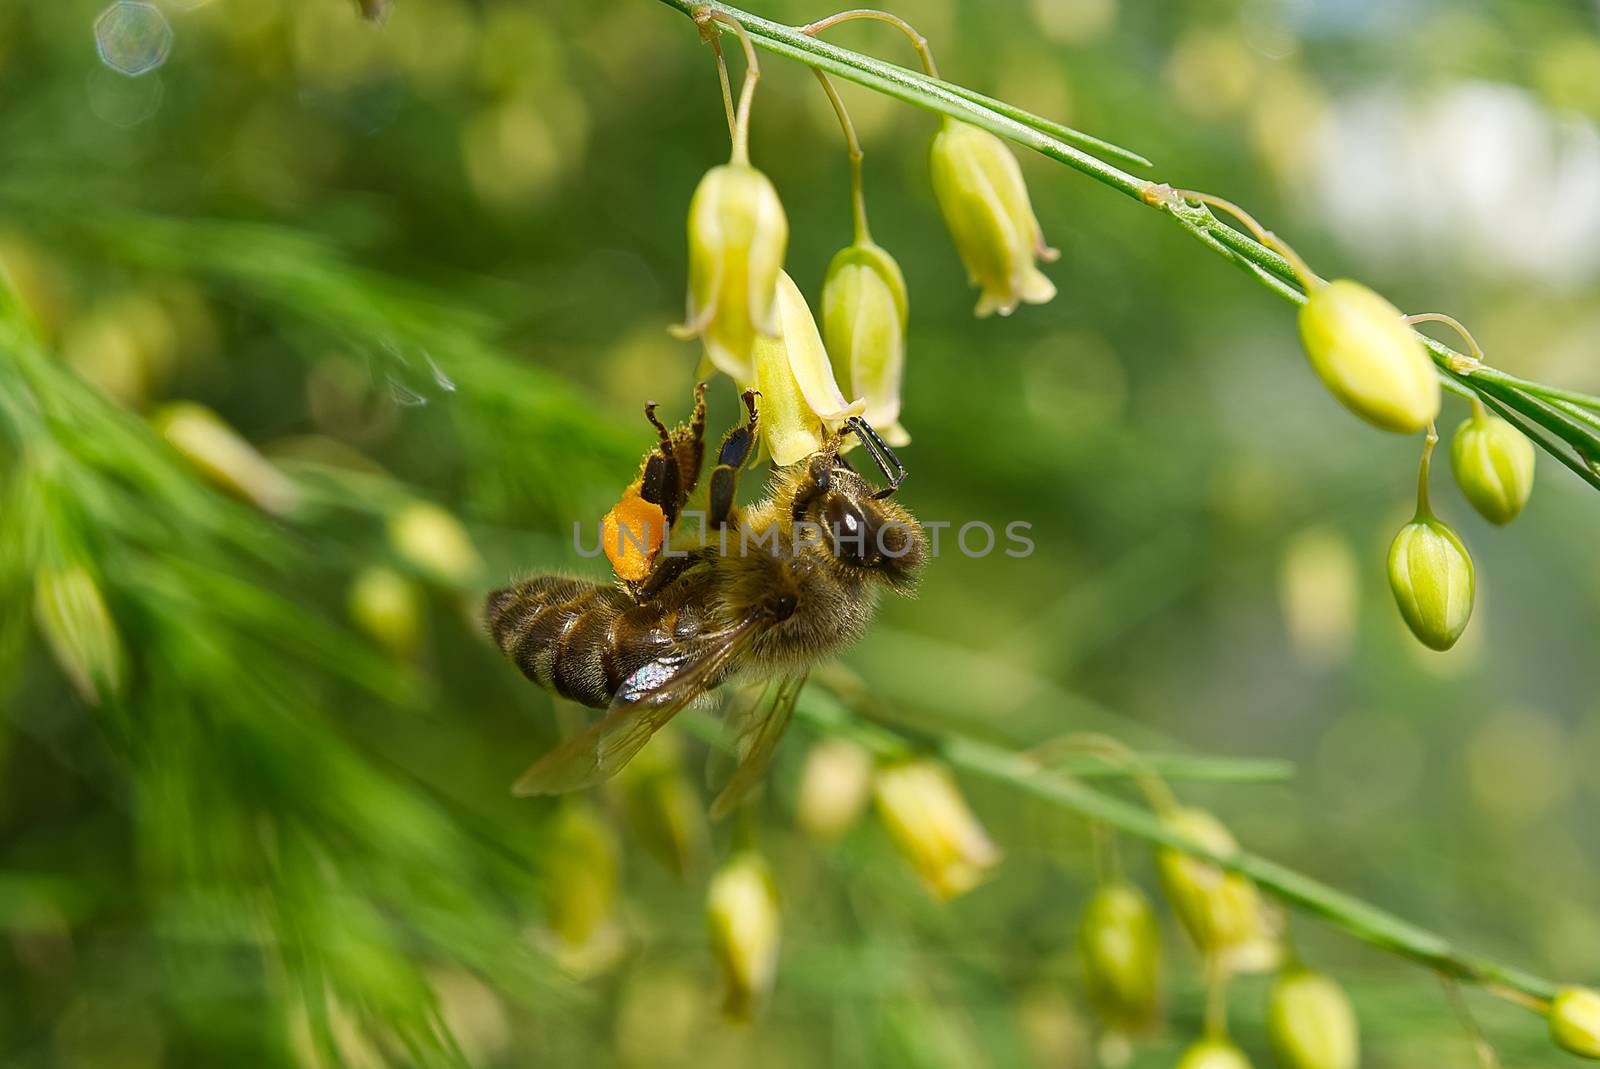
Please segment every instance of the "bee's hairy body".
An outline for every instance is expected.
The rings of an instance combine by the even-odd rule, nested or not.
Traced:
[[[808,666],[857,641],[869,623],[883,585],[863,567],[839,562],[825,533],[796,545],[788,511],[809,473],[792,470],[779,473],[774,496],[741,512],[721,533],[711,533],[702,545],[675,551],[688,554],[683,571],[655,595],[641,601],[619,585],[547,574],[523,580],[490,596],[486,616],[493,639],[530,680],[567,698],[596,708],[608,706],[625,680],[670,649],[726,632],[754,614],[767,616],[771,622],[751,643],[748,650],[707,683],[707,690],[740,673],[763,677]],[[906,542],[906,550],[920,555],[917,542]]]
[[[576,702],[608,709],[605,715],[540,758],[512,789],[521,794],[561,793],[601,782],[622,767],[677,713],[738,674],[776,683],[767,687],[734,777],[713,805],[713,813],[729,811],[758,781],[791,712],[808,668],[862,636],[884,588],[908,592],[927,553],[923,532],[909,512],[887,500],[905,473],[897,458],[864,421],[849,426],[892,482],[877,493],[840,455],[844,435],[833,433],[816,453],[774,473],[768,497],[744,510],[735,505],[736,479],[758,441],[757,393],[744,393],[749,420],[724,436],[709,475],[703,523],[689,535],[681,522],[703,458],[704,386],[700,386],[690,423],[669,430],[645,407],[659,442],[643,459],[638,476],[601,524],[617,541],[603,546],[618,580],[613,585],[553,574],[528,578],[488,595],[484,621],[497,644],[530,680]]]

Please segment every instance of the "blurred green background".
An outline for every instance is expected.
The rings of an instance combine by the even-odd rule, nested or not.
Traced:
[[[571,552],[570,526],[605,512],[650,440],[639,406],[685,413],[697,354],[665,333],[683,309],[685,206],[699,176],[728,153],[712,62],[686,18],[653,0],[399,0],[382,26],[340,0],[173,0],[153,6],[0,0],[0,260],[11,283],[0,426],[6,512],[0,530],[0,1052],[6,1065],[1076,1066],[1094,1064],[1071,935],[1094,868],[1083,822],[983,783],[964,786],[1006,858],[992,881],[947,906],[928,898],[870,818],[833,846],[794,831],[795,781],[812,734],[799,725],[781,747],[759,822],[783,900],[784,950],[773,1004],[753,1026],[722,1024],[702,913],[705,859],[680,879],[654,861],[621,793],[600,796],[618,867],[614,904],[602,861],[562,855],[557,802],[508,798],[507,784],[556,739],[562,714],[479,640],[472,614],[482,589],[517,572],[604,567]],[[1024,746],[1067,731],[1104,730],[1141,747],[1288,759],[1288,783],[1178,784],[1255,849],[1546,976],[1600,982],[1599,574],[1593,493],[1546,457],[1529,510],[1505,531],[1482,523],[1436,465],[1436,507],[1470,545],[1480,576],[1477,613],[1459,648],[1434,655],[1410,640],[1385,588],[1383,553],[1412,506],[1417,443],[1362,426],[1307,374],[1289,307],[1137,205],[1046,159],[1022,158],[1061,294],[1052,303],[981,323],[927,184],[931,116],[843,85],[864,143],[873,234],[903,264],[911,295],[903,501],[925,519],[1032,523],[1030,558],[940,556],[915,601],[886,603],[874,632],[845,658],[900,718]],[[1508,372],[1600,391],[1600,6],[1574,1],[903,0],[950,78],[1146,153],[1160,179],[1233,197],[1290,238],[1321,273],[1365,279],[1404,308],[1457,314]],[[792,225],[788,271],[814,300],[829,256],[850,239],[845,162],[834,117],[807,71],[768,55],[755,105],[751,156],[777,183]],[[1471,1048],[1433,977],[1303,920],[1292,929],[1303,954],[1347,983],[1361,1011],[1369,1066],[1470,1064]],[[89,704],[63,678],[33,622],[35,573],[65,559],[95,575],[127,652],[123,698]],[[279,465],[294,499],[273,515],[213,492],[146,422],[176,399],[205,404]],[[589,864],[578,893],[616,934],[617,952],[575,976],[545,932],[566,881]],[[1166,1066],[1199,1025],[1198,961],[1170,923],[1168,1021],[1132,1064]],[[421,606],[421,634],[366,635],[346,609],[353,580],[374,567]],[[1552,1064],[1536,1017],[1472,997],[1507,1067]],[[415,501],[440,503],[463,521],[481,559],[426,531],[420,553],[391,530]],[[1235,1034],[1262,1062],[1260,979],[1234,989]],[[909,64],[906,43],[887,27],[847,25],[832,40]],[[831,12],[809,0],[751,0],[758,14],[799,23]],[[732,422],[736,402],[726,380],[713,384],[713,426]],[[704,746],[686,738],[685,773],[700,791]],[[1128,842],[1129,869],[1149,885],[1146,852]]]

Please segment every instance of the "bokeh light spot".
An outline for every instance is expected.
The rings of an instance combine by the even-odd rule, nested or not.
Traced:
[[[165,16],[154,4],[140,0],[117,0],[97,17],[94,25],[97,50],[105,65],[125,75],[138,76],[156,69],[165,61],[172,47],[173,31]]]
[[[86,89],[90,110],[103,121],[120,128],[130,128],[148,120],[158,112],[164,95],[164,87],[159,75],[146,78],[132,79],[102,67],[94,68],[87,80]]]

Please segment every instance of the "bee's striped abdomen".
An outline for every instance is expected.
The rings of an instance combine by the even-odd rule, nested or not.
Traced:
[[[672,626],[681,615],[657,602],[639,605],[614,586],[559,576],[539,576],[490,594],[485,605],[486,624],[497,644],[531,681],[588,706],[605,707],[629,675],[665,651],[677,637]]]
[[[487,627],[499,647],[531,681],[589,705],[605,704],[604,695],[585,693],[588,689],[559,666],[557,658],[569,635],[583,623],[585,631],[593,627],[595,620],[619,614],[628,599],[612,587],[562,576],[538,576],[489,594],[485,611]]]

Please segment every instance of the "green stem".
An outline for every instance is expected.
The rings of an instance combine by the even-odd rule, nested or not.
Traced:
[[[1078,169],[1136,199],[1151,184],[1045,133],[993,111],[925,75],[856,53],[806,35],[801,29],[768,20],[724,3],[696,0],[660,0],[692,17],[697,10],[715,11],[737,21],[761,48],[857,83],[898,100],[977,125]]]
[[[892,25],[906,35],[917,52],[927,76],[936,80],[939,76],[928,40],[906,20],[892,13],[878,9],[853,9],[840,12],[801,28],[801,32],[813,37],[822,30],[844,22],[863,19],[878,21]]]
[[[1420,522],[1433,519],[1429,497],[1429,478],[1432,454],[1438,440],[1438,435],[1434,424],[1430,423],[1428,429],[1419,466],[1417,500],[1417,506],[1413,522]]]
[[[1096,151],[1145,166],[1142,156],[951,83],[821,41],[796,28],[765,19],[724,3],[701,0],[660,0],[688,15],[711,9],[744,28],[759,47],[929,111],[975,125],[1064,164],[1142,204],[1159,209],[1191,235],[1288,301],[1304,302],[1295,266],[1277,251],[1217,219],[1204,205],[1186,203],[1161,184],[1137,177],[1092,154]],[[1591,466],[1600,461],[1600,429],[1575,415],[1569,406],[1600,413],[1600,397],[1524,380],[1487,366],[1471,369],[1471,358],[1433,339],[1419,334],[1441,374],[1469,388],[1492,407],[1513,409],[1550,434],[1532,436],[1537,443],[1598,490],[1600,474]]]
[[[1097,137],[1040,116],[1019,107],[960,85],[939,79],[933,79],[938,86],[1003,116],[1060,139],[1069,144],[1106,156],[1116,158],[1129,165],[1146,168],[1153,167],[1153,162],[1138,153]]]
[[[1226,1041],[1229,1035],[1228,1018],[1228,998],[1229,974],[1215,954],[1206,954],[1204,966],[1205,1000],[1204,1009],[1204,1034],[1207,1039]]]
[[[718,10],[712,5],[702,3],[693,6],[691,15],[702,29],[709,25],[725,25],[738,36],[745,56],[746,66],[732,132],[732,163],[749,164],[749,128],[751,107],[755,88],[760,76],[759,64],[753,44],[747,31],[732,14]],[[716,35],[709,38],[715,48],[725,103],[728,98],[728,86],[724,59]]]
[[[842,99],[826,74],[814,67],[813,71],[834,110],[846,142],[850,173],[850,181],[854,243],[861,244],[871,241],[864,193],[863,154],[857,134]]]
[[[1533,1009],[1554,998],[1564,986],[1498,961],[1458,949],[1443,936],[1285,866],[1244,850],[1224,855],[1206,849],[1170,829],[1154,813],[1068,777],[1040,768],[1037,763],[1014,751],[953,733],[930,737],[923,745],[956,769],[1003,784],[1158,846],[1182,851],[1246,876],[1287,904],[1323,919],[1359,940],[1424,965],[1442,975],[1481,986],[1495,994],[1515,993],[1517,1003]],[[844,734],[882,756],[899,756],[916,747],[907,738],[851,713],[812,688],[803,697],[796,714],[817,729],[833,734]]]

